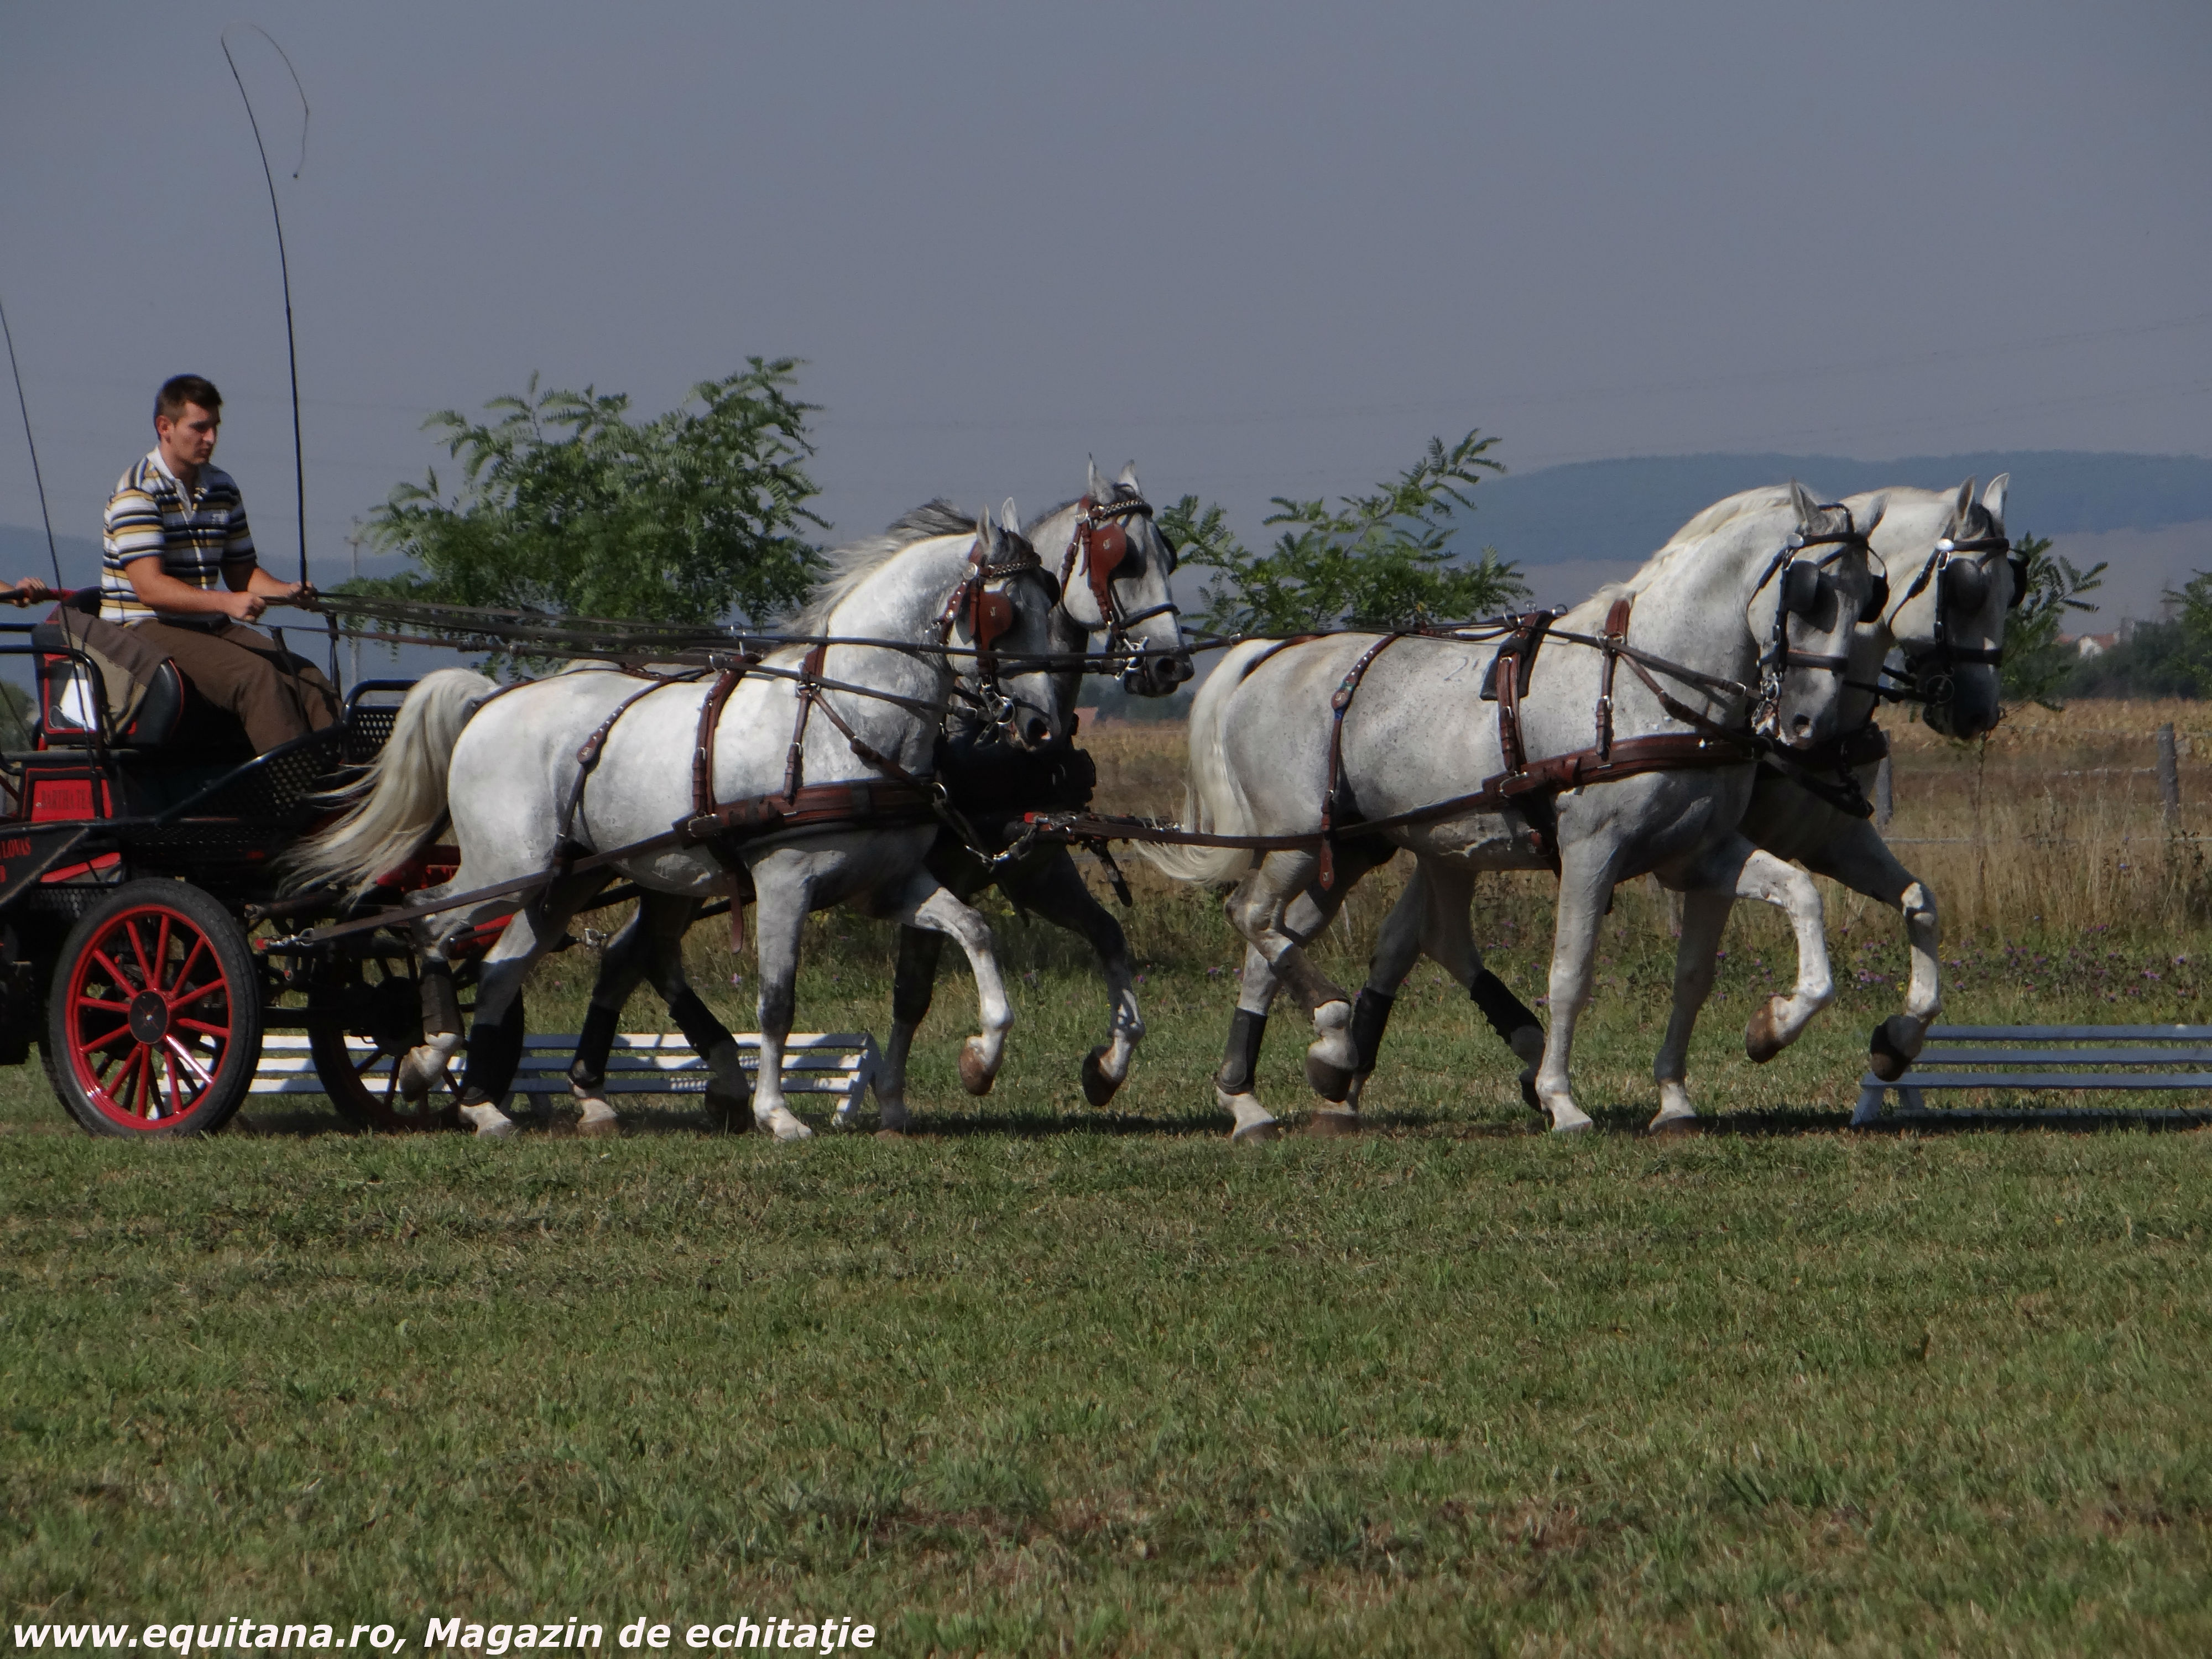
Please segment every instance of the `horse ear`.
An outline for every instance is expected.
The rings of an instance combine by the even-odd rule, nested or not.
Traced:
[[[999,544],[1000,532],[987,511],[976,522],[975,534],[988,560]]]
[[[1977,481],[1975,477],[1970,476],[1962,483],[1956,494],[1953,519],[1954,527],[1960,532],[1964,532]]]
[[[1095,458],[1088,459],[1088,478],[1086,492],[1094,501],[1110,500],[1111,492],[1096,465]]]
[[[1020,521],[1014,498],[1009,497],[1003,502],[1000,515],[1000,522],[1002,528],[1010,532],[1019,533]]]
[[[1135,462],[1132,459],[1125,465],[1117,480],[1119,485],[1127,487],[1131,491],[1139,495],[1143,493],[1138,477]]]
[[[1982,496],[1982,504],[1995,526],[2001,527],[2004,520],[2004,509],[2009,479],[2009,473],[2002,473],[1994,477]]]
[[[1818,531],[1820,520],[1820,504],[1798,480],[1792,479],[1789,486],[1791,503],[1796,513],[1800,529],[1805,531]]]
[[[1887,491],[1882,491],[1874,495],[1863,522],[1855,523],[1854,528],[1860,536],[1869,536],[1881,523],[1886,513],[1888,499]]]

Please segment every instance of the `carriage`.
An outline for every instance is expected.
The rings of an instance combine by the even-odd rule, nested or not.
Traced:
[[[55,1091],[75,1121],[94,1134],[167,1136],[210,1132],[235,1114],[254,1080],[265,1032],[304,1032],[315,1073],[340,1115],[363,1127],[401,1127],[436,1119],[444,1100],[411,1110],[377,1082],[380,1066],[420,1036],[419,993],[409,942],[381,929],[311,951],[271,950],[280,917],[289,925],[337,913],[335,895],[280,896],[276,860],[321,815],[315,793],[380,752],[410,681],[369,679],[352,687],[336,725],[255,756],[234,720],[203,702],[168,661],[117,661],[114,633],[98,625],[95,591],[66,599],[45,622],[6,624],[0,653],[30,657],[37,683],[30,748],[0,757],[0,1064],[26,1064],[35,1043]],[[392,877],[379,896],[388,902],[444,876],[435,847]]]

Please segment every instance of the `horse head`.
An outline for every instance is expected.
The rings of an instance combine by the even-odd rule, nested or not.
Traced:
[[[1797,529],[1760,570],[1744,615],[1754,639],[1762,644],[1753,725],[1759,734],[1794,750],[1814,749],[1838,735],[1853,632],[1860,624],[1879,617],[1881,595],[1869,556],[1869,540],[1887,505],[1878,495],[1860,515],[1841,504],[1822,504],[1794,480],[1788,489]]]
[[[987,513],[977,520],[966,575],[944,612],[945,643],[975,653],[962,677],[986,722],[1000,726],[1009,742],[1026,750],[1045,748],[1069,736],[1071,715],[1049,670],[1054,616],[1061,599],[1057,583],[1019,529],[1014,501],[1007,500],[996,521]]]
[[[1948,501],[1942,526],[1890,611],[1888,626],[1930,728],[1947,737],[1971,739],[1994,728],[2002,716],[2000,670],[2007,618],[2027,596],[2027,563],[2005,535],[2003,515],[2009,474],[1996,477],[1976,501],[1971,477]]]
[[[1078,649],[1091,636],[1104,635],[1109,655],[1126,658],[1121,685],[1134,696],[1169,696],[1194,675],[1194,665],[1182,633],[1170,581],[1176,565],[1176,552],[1155,522],[1153,509],[1143,495],[1133,461],[1109,483],[1091,462],[1085,495],[1073,505],[1060,568],[1062,587],[1061,607]]]

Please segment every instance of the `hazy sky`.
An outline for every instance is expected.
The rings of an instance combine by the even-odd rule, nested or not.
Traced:
[[[2005,447],[2212,452],[2212,9],[2198,3],[1174,6],[283,6],[254,9],[296,63],[314,110],[299,179],[298,110],[282,65],[258,39],[233,37],[278,167],[293,264],[304,394],[311,551],[334,574],[349,522],[439,457],[418,426],[424,414],[544,380],[629,391],[650,411],[752,354],[800,356],[818,418],[824,514],[854,535],[931,494],[1041,506],[1078,491],[1086,451],[1113,466],[1133,454],[1155,496],[1192,490],[1227,501],[1249,535],[1270,494],[1349,489],[1405,463],[1430,434],[1495,430],[1513,467],[1609,455],[1750,448],[1877,456]],[[217,39],[236,5],[9,3],[0,9],[0,288],[14,324],[58,528],[90,534],[114,477],[148,445],[151,387],[170,372],[204,372],[227,392],[224,447],[279,568],[292,556],[290,454],[276,252],[258,161]],[[37,520],[13,411],[0,424],[0,521]]]

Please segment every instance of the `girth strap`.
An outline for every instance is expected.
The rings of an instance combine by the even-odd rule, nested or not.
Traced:
[[[1405,635],[1393,632],[1375,641],[1359,656],[1331,697],[1332,720],[1326,785],[1322,805],[1318,884],[1326,891],[1334,886],[1334,872],[1331,834],[1337,810],[1340,774],[1343,723],[1348,708],[1368,669],[1381,653]]]
[[[587,783],[602,756],[606,741],[617,720],[637,702],[675,681],[652,676],[652,683],[621,701],[574,752],[580,769],[559,818],[556,857],[565,858],[571,842],[572,829]]]
[[[699,715],[693,764],[692,790],[695,815],[710,811],[714,804],[714,775],[716,743],[720,719],[728,699],[750,665],[742,658],[736,666],[722,668],[703,701]]]
[[[804,744],[811,712],[819,696],[819,679],[826,656],[827,644],[817,644],[808,651],[802,661],[800,677],[796,693],[797,706],[793,734],[787,755],[783,795],[795,802],[804,781]]]

